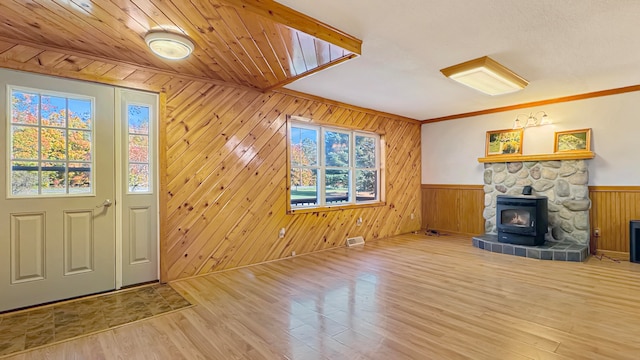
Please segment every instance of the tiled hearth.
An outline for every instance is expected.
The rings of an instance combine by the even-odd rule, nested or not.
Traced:
[[[528,246],[502,243],[498,242],[498,236],[494,234],[486,234],[473,237],[473,246],[482,249],[493,252],[543,260],[570,261],[580,262],[585,261],[589,254],[588,245],[578,244],[570,242],[546,242],[540,246]]]

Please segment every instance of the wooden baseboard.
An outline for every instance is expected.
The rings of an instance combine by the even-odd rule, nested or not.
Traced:
[[[630,257],[630,253],[626,252],[613,251],[607,250],[603,250],[600,249],[596,250],[596,256],[600,256],[602,255],[619,260],[625,261],[629,261]]]
[[[455,231],[440,229],[428,228],[430,229],[422,229],[420,234],[424,234],[428,231],[426,230],[432,231],[436,231],[439,235],[432,234],[434,235],[432,236],[443,236],[450,235],[467,236],[471,237],[481,235],[477,233],[455,232],[457,231]]]

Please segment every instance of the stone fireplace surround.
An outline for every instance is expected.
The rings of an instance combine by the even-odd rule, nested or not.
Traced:
[[[552,160],[542,161],[485,162],[484,178],[485,206],[483,213],[485,220],[485,230],[486,234],[473,238],[473,246],[489,251],[541,259],[568,261],[584,261],[589,253],[589,239],[590,235],[589,218],[590,201],[588,187],[588,164],[586,160]],[[545,237],[546,241],[542,246],[527,246],[499,243],[497,239],[496,216],[496,199],[499,194],[520,195],[525,186],[532,186],[535,195],[547,196],[549,213],[549,231]]]

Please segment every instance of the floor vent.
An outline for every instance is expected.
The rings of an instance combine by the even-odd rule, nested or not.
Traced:
[[[362,236],[358,236],[358,237],[347,238],[346,243],[347,246],[350,247],[362,245],[364,245],[365,242],[363,237]]]

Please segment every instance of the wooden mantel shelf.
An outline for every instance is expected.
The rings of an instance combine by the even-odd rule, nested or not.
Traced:
[[[534,161],[543,161],[566,160],[571,160],[592,159],[595,157],[595,153],[590,151],[577,151],[575,152],[570,152],[547,154],[519,155],[497,155],[486,157],[478,158],[478,162],[483,163],[500,163],[511,162]]]

